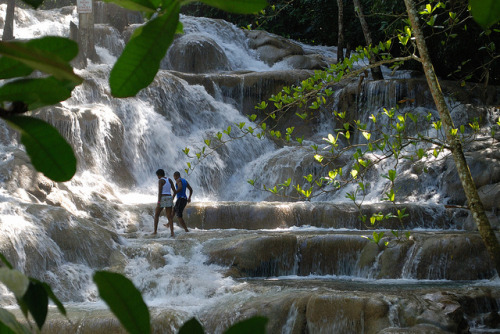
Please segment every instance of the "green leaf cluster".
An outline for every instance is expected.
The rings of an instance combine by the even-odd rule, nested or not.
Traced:
[[[14,295],[25,319],[29,326],[19,322],[13,314],[5,309],[0,308],[0,332],[8,334],[12,333],[17,334],[21,334],[32,333],[29,315],[33,318],[38,329],[41,330],[46,320],[48,312],[48,307],[49,299],[53,301],[61,314],[66,315],[66,311],[63,305],[54,294],[48,284],[27,276],[16,270],[4,256],[0,253],[0,259],[6,267],[0,267],[0,282],[4,284]]]
[[[10,79],[0,87],[0,100],[2,104],[0,111],[0,117],[21,134],[21,140],[35,168],[54,181],[66,181],[72,178],[76,171],[76,158],[71,147],[55,128],[40,119],[20,115],[30,110],[55,104],[70,97],[73,89],[82,82],[81,78],[75,74],[69,63],[78,53],[78,48],[75,42],[66,38],[49,36],[22,42],[12,42],[0,41],[0,79]],[[35,77],[31,76],[36,71],[43,73]]]

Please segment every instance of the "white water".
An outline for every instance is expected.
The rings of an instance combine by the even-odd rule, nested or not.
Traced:
[[[176,170],[183,171],[189,161],[181,151],[188,146],[194,151],[211,134],[241,122],[252,123],[230,105],[217,101],[200,86],[192,86],[166,72],[158,74],[154,90],[146,89],[134,98],[114,99],[109,96],[108,75],[116,57],[104,47],[98,45],[97,52],[103,62],[88,65],[87,69],[75,71],[87,81],[75,89],[71,98],[63,102],[58,110],[46,112],[43,117],[57,126],[70,142],[79,158],[78,173],[66,185],[77,198],[91,202],[94,194],[102,194],[109,202],[138,203],[154,203],[157,189],[156,169],[164,168],[170,176]],[[121,239],[122,246],[109,245],[120,250],[139,248],[142,255],[133,256],[125,261],[124,273],[132,279],[142,292],[149,306],[171,307],[192,314],[229,295],[233,297],[242,284],[222,276],[221,267],[205,264],[206,258],[199,250],[200,245],[188,249],[190,254],[179,253],[161,237],[144,241]],[[84,307],[104,307],[92,282],[93,268],[86,263],[68,261],[64,250],[47,236],[47,229],[37,223],[39,216],[26,213],[23,207],[36,200],[21,187],[15,190],[1,187],[0,220],[0,233],[11,242],[18,255],[17,266],[28,274],[38,276],[42,273],[31,268],[25,248],[32,244],[37,245],[37,250],[47,261],[57,264],[43,273],[43,279],[49,283],[62,301]],[[230,178],[248,163],[275,147],[269,140],[247,139],[227,146],[231,153],[229,157],[215,153],[204,161],[188,178],[195,191],[194,202],[220,197],[232,200],[233,190],[247,180]],[[257,58],[253,51],[247,47],[243,33],[230,24],[182,16],[185,31],[198,34],[202,32],[216,40],[226,53],[234,70],[268,71],[272,69]],[[78,22],[78,16],[75,10],[69,15],[61,15],[58,10],[36,11],[16,8],[15,39],[27,39],[48,35],[69,36],[69,22]],[[92,214],[78,208],[63,189],[54,189],[48,197],[77,217],[92,218]],[[5,164],[13,159],[13,152],[22,147],[10,134],[2,121],[2,139],[0,149],[5,158],[0,162]],[[132,188],[121,187],[112,181],[121,171],[117,166],[130,170]],[[135,224],[141,227],[143,237],[152,232],[152,216],[143,214]],[[127,212],[122,212],[119,219],[110,222],[110,227],[123,232],[125,222],[135,219]],[[155,252],[166,262],[154,269],[144,257]],[[2,287],[1,305],[6,306],[14,302],[11,294]],[[123,142],[113,146],[117,128],[122,131]],[[0,16],[5,16],[6,5],[0,5]],[[253,294],[242,289],[242,299]],[[79,222],[70,217],[70,226]],[[161,228],[166,221],[163,216],[160,220]],[[116,164],[117,159],[123,159],[122,164]],[[156,97],[160,93],[164,96],[160,99]],[[176,234],[181,234],[176,225]],[[67,221],[62,217],[60,224]]]
[[[149,238],[152,228],[152,216],[145,212],[127,211],[102,204],[152,204],[155,200],[157,188],[156,169],[164,168],[170,176],[176,170],[183,171],[189,161],[181,151],[188,146],[192,152],[202,147],[203,141],[210,135],[241,122],[250,124],[249,120],[231,105],[224,103],[208,94],[202,86],[193,86],[165,71],[159,73],[153,85],[134,98],[114,99],[110,97],[107,79],[116,56],[100,45],[96,50],[103,61],[76,72],[86,79],[86,83],[76,88],[71,98],[61,104],[60,109],[44,114],[45,118],[55,123],[72,144],[79,157],[78,173],[65,187],[53,190],[47,199],[66,210],[65,214],[49,209],[42,214],[29,210],[31,204],[40,202],[24,189],[3,184],[0,190],[0,235],[10,241],[18,256],[16,263],[20,269],[38,275],[52,285],[57,295],[68,304],[84,308],[103,308],[92,280],[94,270],[101,269],[102,263],[89,263],[90,256],[72,259],[67,250],[47,236],[50,230],[81,227],[96,217],[76,202],[96,203],[105,218],[99,217],[104,227],[122,234],[132,225],[138,228],[137,238],[102,239],[112,256],[111,269],[122,270],[141,291],[148,306],[181,311],[187,317],[226,303],[228,309],[254,297],[256,293],[246,287],[246,283],[224,276],[225,267],[207,263],[208,258],[201,251],[204,241],[189,238],[176,226],[177,239],[169,239],[162,225],[167,220],[161,217],[159,238]],[[305,155],[306,149],[288,148],[279,149],[272,141],[248,138],[229,144],[226,149],[230,152],[215,153],[205,160],[187,177],[195,191],[193,201],[219,200],[259,201],[268,195],[250,186],[245,180],[254,178],[258,184],[272,185],[285,181],[304,162],[297,157]],[[255,53],[247,47],[243,33],[232,25],[207,19],[198,19],[182,16],[185,33],[205,34],[216,41],[226,54],[233,70],[266,71],[284,69],[283,63],[270,67],[258,59]],[[14,29],[16,38],[23,39],[52,34],[68,36],[70,21],[77,22],[77,12],[64,16],[55,11],[41,12],[16,9],[17,20]],[[291,276],[272,278],[278,280],[326,279],[334,281],[351,280],[377,284],[409,284],[426,283],[412,278],[412,269],[409,263],[404,272],[404,280],[374,280],[353,275]],[[4,157],[0,162],[2,167],[14,160],[16,150],[23,149],[16,140],[9,137],[3,121],[0,130],[0,150]],[[282,229],[283,234],[298,232],[333,232],[329,229],[305,227]],[[367,201],[375,201],[375,196],[383,191],[387,181],[377,180]],[[14,298],[0,286],[0,306],[14,305]],[[297,309],[292,306],[283,333],[289,333],[293,327]],[[79,235],[81,244],[98,237],[85,231]],[[317,136],[319,143],[331,130],[323,127]],[[94,243],[83,248],[99,256]],[[40,260],[33,269],[32,253],[40,255]],[[320,48],[324,54],[334,56],[334,50]],[[0,15],[5,15],[5,5],[0,5]],[[97,194],[105,199],[100,202],[95,201]],[[36,244],[36,250],[25,251]],[[330,200],[329,195],[317,200]],[[9,178],[4,175],[0,175],[2,181]],[[194,228],[193,233],[204,233]],[[389,163],[383,169],[392,168]],[[227,238],[221,230],[221,238]]]
[[[190,160],[181,152],[185,148],[190,148],[193,155],[203,147],[203,141],[211,135],[232,125],[233,133],[239,134],[235,124],[242,122],[251,125],[250,121],[231,105],[218,101],[208,94],[203,87],[190,85],[162,70],[151,87],[142,91],[137,97],[125,99],[114,99],[109,96],[108,78],[110,69],[116,58],[102,46],[98,46],[97,50],[102,62],[98,64],[90,64],[86,69],[76,71],[89,82],[74,89],[73,96],[61,104],[72,121],[65,123],[62,133],[72,134],[72,143],[77,154],[88,156],[79,160],[79,172],[71,182],[72,189],[80,189],[82,197],[90,188],[102,193],[103,183],[114,190],[114,196],[128,203],[142,203],[154,200],[156,188],[155,169],[164,168],[169,176],[176,170],[183,172],[187,162],[195,163],[196,159]],[[315,172],[309,163],[312,142],[306,142],[303,149],[292,147],[279,149],[269,140],[258,140],[248,136],[244,139],[228,145],[229,154],[216,153],[207,158],[188,177],[195,190],[194,200],[231,200],[260,201],[268,198],[269,194],[249,185],[246,181],[253,178],[257,185],[273,186],[284,181],[289,177],[300,181],[302,176],[293,174],[302,167],[306,168],[302,175]],[[260,61],[254,50],[249,49],[244,33],[234,25],[222,21],[181,16],[185,34],[202,34],[210,37],[224,50],[233,70],[264,71],[283,69],[281,65],[273,68]],[[69,21],[78,22],[76,10],[69,15],[62,15],[57,11],[37,12],[17,8],[16,12],[15,37],[21,39],[38,37],[49,33],[64,36],[69,34]],[[377,201],[387,184],[386,180],[379,178],[372,186],[373,190],[364,201]],[[317,144],[324,146],[323,140],[335,125],[325,120],[322,126],[314,137]],[[121,152],[110,151],[109,142],[115,141],[113,127],[123,129],[123,142],[119,144]],[[321,46],[317,47],[302,45],[306,52],[318,52],[328,57],[334,57],[336,49]],[[115,184],[116,174],[123,174],[118,169],[126,168],[131,174],[125,190]],[[344,201],[346,192],[353,192],[350,187],[335,198]],[[315,200],[330,200],[333,195],[324,195]],[[367,105],[380,105],[372,101],[367,101]],[[118,159],[123,159],[123,164],[114,164]],[[2,5],[0,15],[4,13],[6,5]],[[439,201],[442,197],[436,196],[434,201]],[[393,168],[388,162],[386,169]],[[133,193],[128,185],[133,184]],[[56,120],[58,111],[52,117]]]

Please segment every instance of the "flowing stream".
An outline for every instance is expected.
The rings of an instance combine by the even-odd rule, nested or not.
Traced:
[[[410,215],[403,228],[412,232],[410,239],[392,240],[386,248],[364,239],[372,233],[359,221],[357,208],[345,199],[346,190],[323,195],[311,202],[276,202],[269,194],[248,185],[247,178],[268,186],[319,171],[312,162],[309,144],[321,144],[334,125],[327,117],[314,130],[304,147],[283,146],[269,139],[259,139],[249,136],[229,143],[206,158],[187,177],[184,172],[188,160],[182,151],[188,146],[194,152],[211,135],[245,121],[247,127],[256,100],[277,92],[274,88],[302,80],[309,71],[297,69],[285,60],[268,64],[249,45],[249,37],[240,28],[223,21],[181,16],[185,34],[179,41],[214,41],[223,69],[201,73],[180,73],[182,59],[173,51],[167,55],[154,82],[134,98],[112,99],[108,84],[109,71],[125,44],[125,33],[103,22],[96,27],[97,52],[101,60],[75,71],[86,80],[66,102],[32,113],[56,126],[73,147],[78,158],[78,172],[72,180],[63,184],[53,183],[34,171],[16,134],[0,122],[0,250],[20,271],[49,283],[68,309],[70,322],[52,309],[43,333],[124,333],[99,296],[91,277],[96,270],[121,271],[135,283],[149,306],[154,333],[173,333],[192,316],[199,318],[208,333],[221,333],[233,323],[257,314],[269,317],[268,333],[466,333],[500,333],[500,281],[477,232],[471,227],[467,211],[442,205],[457,199],[445,194],[446,159],[436,159],[429,176],[415,179],[417,165],[403,164],[398,168],[404,177],[405,206]],[[176,225],[176,237],[171,239],[161,216],[158,235],[153,237],[153,212],[156,199],[156,170],[163,167],[169,176],[178,169],[194,188],[193,202],[186,208],[185,217],[191,231],[186,233]],[[378,83],[365,83],[354,103],[367,115],[384,104],[392,104],[401,94],[420,103],[415,109],[423,114],[434,111],[421,82],[410,81],[411,73],[389,75],[389,79]],[[42,11],[16,9],[15,38],[23,39],[52,34],[70,36],[70,22],[79,22],[75,7]],[[387,180],[374,175],[365,208],[366,213],[385,212],[389,206],[377,200],[387,189]],[[306,52],[328,59],[335,58],[335,48],[301,45]],[[0,307],[16,310],[15,297],[0,285]],[[337,92],[339,109],[349,100],[349,86]],[[387,236],[400,227],[398,221],[390,220],[384,227]],[[453,110],[457,114],[479,109],[461,104]],[[491,120],[499,113],[484,107]],[[6,4],[0,5],[0,16],[5,17]],[[393,168],[388,161],[380,170]],[[181,49],[187,59],[189,50]]]

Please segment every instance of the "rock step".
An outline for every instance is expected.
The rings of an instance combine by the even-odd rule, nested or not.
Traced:
[[[462,230],[466,229],[475,230],[475,225],[468,223],[469,210],[458,208],[447,208],[443,205],[412,203],[399,204],[398,209],[405,209],[408,216],[401,221],[395,218],[389,219],[376,223],[373,227],[368,220],[365,224],[359,219],[360,213],[354,204],[346,203],[316,202],[292,202],[288,203],[276,202],[200,202],[188,205],[185,212],[189,226],[207,230],[212,229],[228,229],[232,228],[252,230],[265,229],[287,228],[297,226],[309,226],[325,228],[366,230],[375,228],[390,229],[449,229]],[[385,203],[376,203],[363,205],[362,213],[370,217],[375,213],[394,213],[394,205]]]
[[[250,282],[246,285],[253,293],[244,297],[237,293],[198,311],[196,317],[202,324],[207,333],[217,333],[234,323],[255,315],[266,316],[269,320],[267,327],[267,333],[410,333],[414,334],[435,333],[497,333],[500,325],[499,305],[500,293],[498,289],[485,286],[465,287],[418,287],[400,290],[396,288],[367,291],[360,289],[343,290],[325,285],[320,286],[315,282],[309,285],[307,281],[292,285],[281,282]],[[67,315],[71,322],[59,315],[51,312],[42,333],[126,333],[115,317],[106,309],[79,310],[69,306]],[[152,333],[177,332],[178,328],[192,316],[182,310],[159,306],[150,308]]]
[[[133,247],[144,251],[135,251],[134,256],[144,256],[152,267],[162,267],[168,249],[175,249],[176,253],[188,255],[201,244],[203,253],[207,255],[206,264],[216,264],[225,268],[225,275],[237,278],[253,278],[299,276],[299,277],[320,276],[349,277],[367,279],[399,279],[468,281],[494,278],[496,274],[481,237],[477,232],[412,232],[410,238],[396,238],[389,231],[378,244],[363,237],[371,235],[362,231],[273,231],[215,230],[204,231],[193,230],[189,233],[180,232],[175,239],[163,238],[136,240]],[[152,248],[152,241],[160,246]],[[159,247],[167,244],[170,247]]]

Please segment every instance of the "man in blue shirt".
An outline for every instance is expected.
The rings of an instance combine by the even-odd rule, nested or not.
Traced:
[[[176,185],[176,193],[177,199],[175,204],[174,209],[175,214],[178,218],[179,223],[186,232],[190,232],[187,228],[186,224],[183,219],[183,211],[187,204],[191,202],[191,198],[193,191],[186,179],[180,177],[180,174],[177,170],[174,174],[174,177]],[[186,195],[186,189],[190,190],[189,191],[189,196]]]

